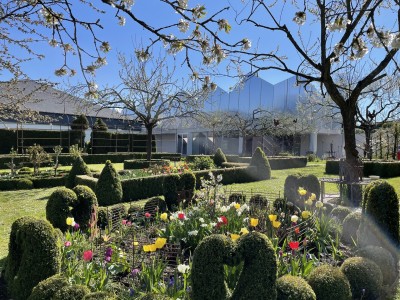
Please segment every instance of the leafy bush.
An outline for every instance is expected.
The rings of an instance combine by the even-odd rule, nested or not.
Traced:
[[[177,190],[179,185],[180,177],[178,174],[170,174],[169,176],[165,176],[164,178],[163,187],[163,192],[165,200],[166,203],[169,210],[175,210],[178,206],[179,205],[178,201],[178,197]]]
[[[26,300],[36,285],[43,280],[60,272],[61,258],[59,236],[49,222],[44,220],[40,220],[30,217],[24,217],[17,220],[12,224],[9,243],[9,251],[5,273],[5,277],[9,294],[13,299],[20,300]]]
[[[81,230],[87,230],[90,226],[90,222],[97,222],[97,208],[98,204],[96,196],[94,192],[90,188],[86,186],[78,185],[73,190],[77,196],[76,202],[73,202],[73,207],[71,212],[75,220],[80,226]]]
[[[260,194],[254,194],[256,195],[252,195],[249,201],[250,206],[253,206],[258,208],[267,209],[268,207],[268,199],[264,196]]]
[[[215,153],[213,159],[214,164],[218,167],[222,167],[223,163],[227,162],[226,156],[225,155],[221,149],[222,148],[218,148]]]
[[[101,173],[96,185],[96,189],[95,189],[98,202],[100,206],[104,206],[116,204],[121,202],[123,194],[122,186],[117,172],[113,166],[110,160],[107,160],[105,165]]]
[[[87,118],[85,115],[81,114],[74,119],[71,124],[71,128],[72,130],[76,130],[83,131],[88,129],[89,127],[89,123]]]
[[[66,219],[73,216],[70,209],[77,201],[77,197],[74,191],[70,189],[64,187],[60,187],[55,190],[50,196],[48,201],[46,205],[46,219],[55,227],[59,229],[64,232],[67,230],[68,226],[66,223]]]
[[[96,118],[96,120],[93,126],[93,130],[96,131],[108,131],[108,128],[105,122],[100,118]]]
[[[343,221],[343,227],[342,231],[341,240],[345,243],[352,245],[357,241],[357,233],[361,220],[361,212],[352,212],[345,217]]]
[[[100,228],[104,230],[107,227],[108,223],[108,217],[107,208],[103,207],[99,207],[98,209],[97,224],[99,227]]]
[[[180,180],[179,187],[181,190],[185,190],[194,191],[196,186],[196,177],[193,172],[187,171],[186,171],[180,175]]]
[[[85,175],[92,176],[91,172],[86,164],[83,160],[82,157],[78,156],[79,157],[76,157],[74,161],[66,182],[66,187],[68,188],[72,188],[76,185],[75,180],[76,175]]]
[[[390,252],[382,247],[376,246],[367,246],[357,251],[357,256],[365,257],[365,258],[369,259],[374,262],[378,265],[382,273],[383,279],[383,285],[391,285],[395,280],[397,276],[397,270],[396,266],[397,266],[396,262]]]
[[[328,265],[323,265],[313,269],[307,279],[308,282],[312,288],[318,300],[348,300],[352,299],[351,289],[349,281],[339,268]]]
[[[21,178],[17,180],[16,185],[17,190],[24,190],[33,189],[33,182],[29,179],[25,178]]]
[[[18,172],[19,175],[24,175],[29,174],[27,175],[33,174],[33,171],[28,167],[22,167]]]
[[[268,157],[269,165],[270,163],[271,170],[278,170],[294,168],[299,168],[306,167],[307,163],[307,157],[299,157],[295,156],[297,157]]]
[[[241,193],[233,193],[229,195],[228,202],[230,203],[234,202],[238,203],[243,204],[246,202],[246,195]]]
[[[113,295],[103,291],[98,291],[100,292],[96,292],[90,293],[84,296],[82,300],[117,300],[117,298]]]
[[[151,213],[153,217],[157,212],[159,213],[162,213],[166,211],[167,207],[166,203],[162,198],[158,197],[154,197],[146,201],[144,207],[144,211],[147,212]]]
[[[153,159],[149,161],[145,159],[137,159],[133,160],[126,160],[122,163],[124,163],[124,170],[133,169],[141,169],[148,168],[152,166],[169,166],[170,164],[170,160],[166,159]]]
[[[284,185],[284,197],[290,202],[295,202],[299,198],[298,189],[299,185],[298,184],[298,179],[302,176],[299,174],[294,174],[286,177]]]
[[[56,274],[38,283],[33,289],[31,294],[28,299],[29,300],[53,300],[56,293],[56,292],[64,287],[69,285],[67,279],[60,274]]]
[[[289,275],[285,275],[277,279],[276,283],[277,287],[277,300],[316,300],[316,296],[310,285],[303,278],[296,276]]]
[[[346,217],[348,215],[351,213],[352,213],[352,211],[349,207],[343,206],[338,206],[334,208],[333,208],[331,212],[331,216],[339,220],[339,221],[343,221]]]
[[[368,300],[368,299],[373,300],[378,299],[381,291],[382,285],[382,273],[379,267],[372,261],[366,258],[360,257],[352,257],[345,260],[342,265],[340,269],[346,276],[350,283],[353,298],[358,299],[362,298]]]
[[[215,167],[213,160],[208,156],[197,156],[191,164],[190,162],[190,166],[192,170],[205,170],[214,169]]]
[[[271,177],[271,168],[268,160],[265,154],[261,148],[257,147],[252,157],[250,164],[250,166],[253,166],[257,168],[257,173],[256,178],[259,180],[263,180],[270,179]]]
[[[310,154],[307,154],[307,161],[309,162],[313,162],[318,161],[318,156],[317,158],[316,154],[312,153],[308,153]]]
[[[85,286],[73,284],[73,285],[64,286],[64,287],[57,291],[57,292],[54,296],[53,300],[72,300],[83,299],[85,295],[89,294],[90,292],[89,288]]]
[[[309,193],[313,193],[316,195],[316,199],[319,199],[320,197],[320,184],[318,179],[315,175],[311,174],[303,176],[301,176],[298,180],[298,184],[299,188],[300,186],[307,190]]]

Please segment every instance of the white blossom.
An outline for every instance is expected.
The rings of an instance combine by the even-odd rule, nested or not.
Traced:
[[[342,17],[337,17],[333,23],[331,23],[326,26],[328,30],[333,31],[340,31],[346,29],[347,25],[351,24],[351,21],[346,18]]]
[[[304,11],[300,11],[295,13],[295,18],[294,16],[293,21],[299,25],[303,25],[306,21],[306,13]]]
[[[198,232],[198,230],[192,230],[194,231],[189,231],[188,234],[190,236],[197,236]]]
[[[109,52],[111,49],[111,47],[109,43],[107,42],[102,42],[101,47],[100,45],[100,50],[105,53]]]
[[[199,225],[204,228],[209,226],[207,225],[209,224],[202,223],[204,224]]]
[[[121,16],[118,16],[118,24],[121,26],[125,26],[126,22],[126,21],[125,17]]]
[[[186,9],[188,5],[188,0],[178,0],[178,6],[183,9]]]
[[[202,224],[203,223],[205,222],[204,219],[204,218],[199,218],[199,220]]]
[[[242,40],[243,46],[242,44],[242,49],[245,50],[247,50],[251,48],[251,41],[248,39],[246,38]]]
[[[189,22],[187,20],[181,19],[180,20],[178,24],[178,27],[179,31],[185,33],[189,28]]]
[[[182,273],[183,274],[187,273],[189,271],[190,267],[187,265],[183,264],[179,264],[177,267],[178,272]]]
[[[391,47],[397,49],[399,49],[400,47],[400,33],[399,33],[395,36],[394,37],[391,43]]]
[[[67,70],[65,68],[62,68],[55,70],[55,75],[58,76],[63,76],[67,74]]]

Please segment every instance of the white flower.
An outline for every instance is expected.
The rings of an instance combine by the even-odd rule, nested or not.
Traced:
[[[53,47],[57,47],[58,46],[58,42],[54,39],[52,39],[49,41],[49,45]]]
[[[117,23],[121,26],[125,26],[126,21],[125,17],[121,16],[118,16],[118,20],[120,21]]]
[[[187,273],[189,271],[190,267],[187,265],[183,264],[179,264],[177,267],[178,272],[182,273],[183,274]]]
[[[306,21],[306,13],[304,11],[300,11],[295,13],[295,18],[294,16],[293,21],[299,25],[303,25]]]
[[[198,232],[198,230],[192,230],[194,231],[189,231],[188,234],[190,236],[197,236]]]
[[[217,224],[218,223],[212,222],[210,224],[211,227],[215,227]],[[222,220],[221,219],[221,221],[222,221]]]
[[[323,203],[321,201],[317,201],[316,203],[316,207],[319,208],[323,207]]]
[[[179,31],[183,32],[184,34],[189,28],[189,22],[187,20],[181,19],[180,20],[178,24],[178,27]]]
[[[205,222],[204,219],[204,218],[199,218],[199,220],[202,224],[203,223]]]
[[[178,0],[178,6],[183,9],[186,9],[188,5],[188,0]]]
[[[243,45],[242,46],[242,50],[247,50],[251,48],[251,41],[248,39],[246,38],[242,40]]]
[[[340,31],[344,29],[346,29],[347,25],[351,24],[351,21],[346,19],[347,18],[341,17],[337,17],[334,22],[329,24],[326,26],[328,30],[333,31]]]
[[[204,228],[209,226],[207,225],[209,224],[202,223],[204,224],[199,225]]]
[[[296,223],[297,223],[297,222],[299,218],[297,215],[292,215],[291,218],[291,222]]]
[[[220,209],[221,212],[226,212],[231,208],[228,206],[221,206]]]
[[[223,178],[222,175],[223,174],[218,174],[216,180],[217,178],[217,182],[221,182]]]
[[[391,43],[391,47],[397,49],[399,49],[400,47],[400,33],[397,34],[397,35],[393,37],[393,39]]]

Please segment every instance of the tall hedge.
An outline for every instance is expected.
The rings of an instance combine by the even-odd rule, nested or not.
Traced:
[[[257,147],[252,157],[250,164],[250,166],[253,166],[257,168],[257,171],[256,176],[258,180],[263,180],[270,179],[271,177],[271,168],[268,159],[263,151],[260,147]]]
[[[85,162],[83,160],[81,156],[77,156],[74,161],[71,169],[66,181],[66,187],[71,189],[72,188],[76,185],[75,183],[75,179],[76,175],[85,175],[92,176],[92,174]]]
[[[97,221],[97,214],[98,202],[95,194],[88,186],[77,185],[73,190],[77,196],[77,200],[74,204],[71,212],[75,220],[80,226],[81,230],[87,230],[90,226],[90,222],[93,222],[93,226]]]
[[[214,164],[218,167],[222,167],[223,163],[227,162],[227,159],[221,148],[218,148],[215,153],[213,158]]]
[[[74,191],[70,189],[64,187],[60,187],[55,190],[50,196],[47,202],[46,207],[46,219],[55,227],[59,229],[64,232],[68,229],[68,225],[66,224],[66,220],[68,217],[72,217],[71,209],[73,205],[77,202],[77,197]]]
[[[9,294],[14,300],[26,300],[31,293],[32,289],[40,282],[45,279],[60,272],[61,262],[61,253],[59,237],[55,230],[48,221],[36,219],[31,217],[23,217],[15,221],[12,225],[9,243],[9,253],[5,273],[5,277]]]
[[[106,206],[115,204],[120,203],[123,196],[123,192],[121,182],[119,176],[117,172],[113,166],[110,160],[107,160],[105,165],[101,173],[96,185],[96,195],[100,206]]]

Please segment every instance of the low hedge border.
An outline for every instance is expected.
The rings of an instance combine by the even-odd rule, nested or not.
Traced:
[[[363,176],[367,177],[371,175],[376,175],[382,178],[389,178],[396,177],[400,176],[400,161],[363,161]],[[339,175],[339,160],[331,160],[326,162],[325,173],[333,175]]]
[[[60,186],[64,186],[65,184],[65,178],[67,177],[61,176],[45,178],[47,177],[31,177],[25,176],[27,177],[23,177],[15,179],[0,179],[0,191],[17,190],[19,189],[19,182],[22,180],[27,179],[33,182],[33,188],[37,189],[40,188],[50,188]]]

